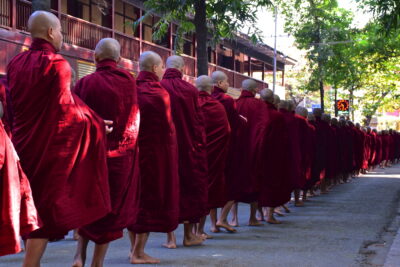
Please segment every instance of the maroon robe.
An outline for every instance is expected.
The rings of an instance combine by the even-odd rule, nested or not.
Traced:
[[[13,134],[13,141],[16,149],[21,159],[21,164],[30,181],[34,199],[43,227],[30,234],[30,238],[61,238],[70,230],[90,223],[106,215],[110,210],[110,200],[106,159],[104,122],[77,97],[70,90],[70,65],[54,48],[50,43],[42,39],[34,39],[29,51],[24,52],[16,56],[8,65],[8,81],[14,115]]]
[[[0,119],[0,208],[0,256],[17,253],[21,251],[20,235],[26,235],[39,228],[36,207],[35,209],[29,182],[23,171],[18,161],[18,157]]]
[[[230,171],[232,179],[229,184],[230,188],[231,199],[240,202],[250,203],[255,202],[258,200],[260,178],[261,174],[261,164],[259,160],[261,156],[263,140],[265,137],[265,103],[259,99],[255,99],[255,94],[247,90],[243,90],[237,102],[237,110],[239,114],[247,118],[247,125],[240,130],[237,134],[236,139],[233,140],[233,153],[232,157],[235,164],[231,166]]]
[[[293,189],[289,174],[290,159],[291,159],[288,152],[290,148],[290,143],[288,131],[283,114],[277,111],[273,104],[266,103],[265,110],[265,137],[263,147],[262,155],[259,159],[262,163],[262,176],[260,180],[260,191],[258,203],[260,207],[276,207],[284,204],[290,201],[291,193]]]
[[[305,188],[304,187],[307,181],[307,173],[312,161],[311,159],[313,151],[313,147],[310,138],[310,126],[306,118],[295,114],[294,118],[297,125],[296,127],[298,131],[297,136],[298,137],[297,142],[296,148],[297,146],[297,153],[299,166],[297,178],[295,184],[295,189]]]
[[[292,182],[292,189],[298,189],[303,188],[306,182],[304,178],[301,174],[301,146],[302,140],[300,140],[300,125],[296,118],[294,114],[284,109],[279,110],[283,115],[284,120],[287,126],[289,138],[290,146],[287,152],[291,158],[289,162],[291,163],[288,167],[290,171],[290,178]],[[302,128],[305,127],[303,123]]]
[[[376,152],[377,148],[377,138],[375,132],[372,131],[369,133],[370,137],[370,156],[368,162],[369,166],[372,167],[375,165]]]
[[[240,130],[246,126],[246,120],[240,116],[237,110],[236,104],[234,99],[223,91],[221,88],[215,86],[213,91],[211,95],[214,99],[218,100],[224,107],[226,112],[231,130],[231,136],[228,151],[227,161],[226,165],[225,170],[226,179],[228,187],[227,186],[228,192],[228,200],[233,200],[233,194],[235,189],[231,186],[233,179],[232,174],[232,170],[235,165],[240,164],[240,162],[234,162],[234,145]]]
[[[10,114],[9,109],[10,111],[10,107],[8,105],[7,100],[8,100],[6,87],[3,80],[0,80],[0,101],[3,107],[3,116],[1,119],[2,122],[5,130],[8,135],[11,136]]]
[[[176,69],[171,68],[166,70],[161,83],[170,95],[172,120],[174,121],[178,143],[178,163],[180,191],[180,222],[188,221],[192,223],[197,223],[201,218],[209,213],[207,206],[208,198],[208,177],[207,162],[206,139],[205,129],[203,117],[198,102],[198,90],[192,85],[182,79],[182,73]]]
[[[379,165],[382,161],[382,136],[381,134],[377,134],[376,137],[376,151],[375,162],[374,160],[375,165]]]
[[[328,139],[327,141],[328,134],[325,127],[324,123],[320,117],[316,117],[312,124],[315,128],[315,143],[316,141],[315,148],[316,146],[315,156],[312,168],[311,174],[311,178],[312,182],[311,185],[318,183],[321,179],[325,178],[325,176],[328,146]]]
[[[158,78],[153,72],[141,71],[137,79],[137,85],[139,105],[141,117],[139,133],[139,147],[140,187],[139,210],[136,222],[127,228],[134,233],[159,232],[170,232],[176,229],[178,225],[179,213],[179,187],[178,164],[178,152],[175,128],[172,118],[171,112],[170,97],[167,91],[161,85]]]
[[[208,187],[208,208],[210,209],[223,207],[227,201],[227,192],[225,176],[225,169],[231,131],[228,119],[224,108],[220,102],[211,97],[209,93],[203,91],[199,93],[199,105],[204,117],[207,142],[208,174],[209,178]]]
[[[133,223],[136,219],[138,208],[138,192],[139,172],[137,139],[139,131],[139,108],[137,99],[136,82],[132,75],[128,72],[117,67],[117,63],[112,60],[104,60],[97,64],[97,71],[79,80],[76,85],[74,91],[81,99],[103,119],[113,121],[113,131],[107,135],[107,161],[111,200],[112,212],[102,219],[80,229],[79,234],[99,244],[108,243],[123,236],[122,230]]]
[[[326,122],[324,122],[328,136],[327,139],[327,155],[326,160],[327,158],[326,167],[326,176],[328,179],[332,179],[336,177],[337,173],[337,159],[338,147],[336,135],[337,135],[336,129]]]

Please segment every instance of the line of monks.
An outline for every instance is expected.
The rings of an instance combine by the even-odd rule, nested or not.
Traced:
[[[115,39],[105,38],[98,43],[95,50],[96,71],[74,83],[73,72],[68,62],[58,52],[62,46],[61,26],[57,17],[45,11],[36,11],[31,16],[27,25],[33,38],[30,49],[14,57],[8,65],[6,87],[0,86],[0,114],[3,118],[0,124],[0,188],[1,194],[0,255],[20,252],[20,235],[25,243],[25,256],[23,266],[38,267],[42,256],[49,241],[61,239],[72,229],[78,229],[79,238],[72,266],[85,266],[87,242],[95,242],[92,266],[103,266],[109,242],[122,237],[124,229],[128,229],[131,241],[130,262],[135,264],[160,262],[144,252],[150,232],[164,232],[167,236],[166,248],[176,248],[175,230],[180,223],[184,225],[184,246],[201,245],[209,236],[204,229],[205,219],[209,214],[211,221],[211,232],[237,232],[237,202],[250,203],[249,226],[260,226],[262,220],[272,224],[281,223],[273,216],[290,201],[293,192],[295,206],[302,206],[317,187],[324,193],[332,186],[378,166],[386,167],[400,158],[400,135],[394,131],[365,130],[349,121],[332,119],[317,108],[312,115],[303,107],[295,107],[291,101],[281,101],[271,90],[265,89],[260,92],[260,99],[256,98],[257,84],[253,79],[243,80],[241,96],[236,101],[227,94],[229,83],[227,76],[221,71],[197,78],[195,86],[181,79],[185,61],[179,56],[170,56],[165,63],[158,54],[147,50],[140,57],[139,64],[140,72],[136,78],[117,66],[120,56],[120,45]],[[234,214],[231,223],[227,220],[230,210]]]

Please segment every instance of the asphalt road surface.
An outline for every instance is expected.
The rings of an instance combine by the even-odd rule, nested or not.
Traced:
[[[314,266],[318,267],[369,266],[379,266],[385,262],[385,248],[379,253],[384,255],[375,258],[373,263],[368,263],[369,254],[368,247],[374,244],[378,247],[381,241],[383,247],[388,245],[382,238],[396,216],[400,198],[400,165],[386,169],[379,169],[345,184],[337,186],[327,195],[316,196],[306,203],[305,207],[297,208],[289,205],[292,212],[279,219],[283,221],[282,225],[266,225],[259,227],[250,227],[246,226],[249,210],[248,205],[239,205],[240,226],[237,234],[220,233],[214,235],[214,239],[206,241],[204,245],[198,247],[186,248],[181,245],[182,239],[182,226],[177,229],[178,249],[174,250],[166,249],[160,246],[165,240],[165,234],[151,234],[147,248],[148,254],[160,258],[162,262],[157,266],[272,266],[297,267]],[[71,266],[76,243],[70,239],[49,244],[41,265],[47,267]],[[133,266],[128,262],[129,241],[126,234],[125,237],[112,243],[106,257],[105,266]],[[23,253],[10,256],[0,257],[0,267],[22,266]],[[92,253],[92,244],[88,252],[89,267]],[[209,230],[209,223],[205,228]]]

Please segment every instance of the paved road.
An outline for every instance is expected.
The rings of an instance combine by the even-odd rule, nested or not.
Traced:
[[[362,248],[380,239],[383,232],[395,216],[399,204],[400,192],[400,165],[386,170],[378,170],[348,183],[335,187],[330,194],[315,197],[302,208],[291,207],[292,213],[284,217],[282,225],[267,225],[260,227],[245,227],[249,207],[241,204],[239,208],[241,226],[236,234],[221,233],[215,235],[215,239],[207,241],[205,245],[194,248],[185,248],[181,246],[175,250],[166,250],[159,245],[164,241],[165,235],[161,234],[151,234],[148,246],[148,253],[160,258],[162,262],[159,266],[290,266],[301,267],[310,266],[323,267],[366,266]],[[67,240],[50,244],[44,257],[42,267],[70,266],[75,246],[75,241]],[[111,244],[104,266],[130,266],[127,256],[129,247],[127,236]],[[20,266],[23,254],[0,258],[0,267]],[[182,227],[177,232],[178,241],[182,239]],[[385,257],[381,257],[382,265]]]

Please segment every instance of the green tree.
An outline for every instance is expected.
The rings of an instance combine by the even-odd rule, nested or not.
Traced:
[[[357,0],[361,7],[363,7],[370,11],[372,11],[375,16],[380,23],[386,31],[382,32],[388,33],[393,30],[400,28],[400,2],[397,0]]]
[[[244,30],[249,29],[248,33],[253,41],[257,42],[260,36],[260,32],[255,26],[257,21],[256,12],[259,8],[271,5],[271,0],[207,0],[146,0],[145,5],[149,11],[144,17],[149,14],[155,13],[161,16],[161,18],[155,27],[156,28],[155,35],[156,39],[160,38],[166,34],[170,23],[174,22],[178,24],[178,34],[176,43],[179,43],[180,36],[184,34],[193,32],[196,34],[197,46],[196,45],[198,75],[208,74],[208,40],[211,35],[213,41],[218,41],[222,38],[234,38],[236,33]]]
[[[297,47],[307,51],[308,67],[311,72],[310,78],[307,85],[309,91],[319,91],[321,107],[324,111],[324,92],[325,86],[329,79],[328,74],[329,70],[329,62],[335,59],[335,45],[345,44],[349,42],[348,37],[352,20],[352,15],[349,11],[339,8],[336,0],[278,0],[282,13],[286,16],[285,30],[294,36]]]

